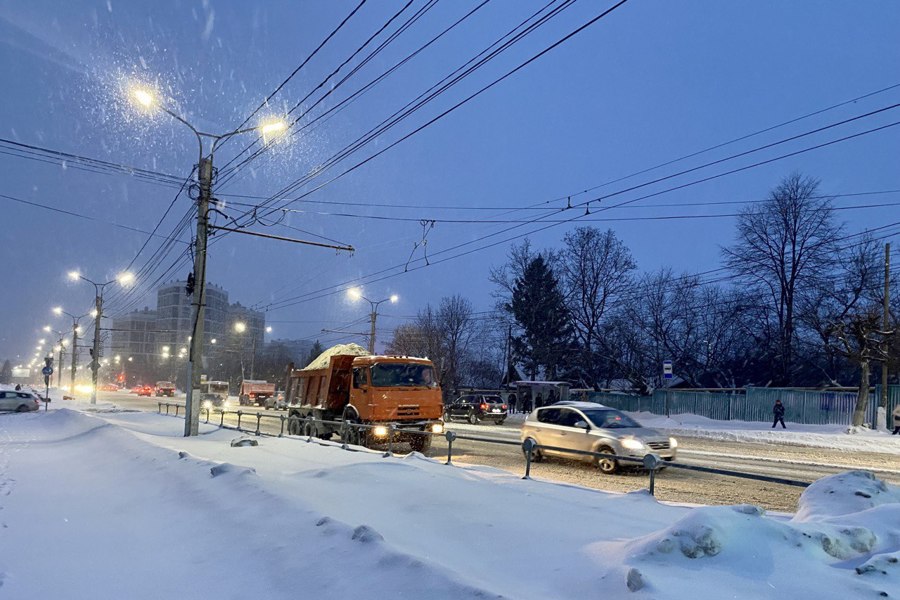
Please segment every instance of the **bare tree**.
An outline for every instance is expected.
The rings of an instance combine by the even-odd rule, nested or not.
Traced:
[[[567,305],[570,313],[581,356],[578,365],[588,385],[597,387],[602,375],[603,362],[597,357],[610,351],[604,340],[602,329],[608,312],[632,287],[631,273],[636,267],[629,250],[611,229],[604,232],[592,227],[581,227],[567,234],[564,239],[565,247],[560,256],[561,280]]]
[[[777,384],[789,384],[795,368],[794,359],[796,328],[796,310],[801,297],[827,279],[834,266],[835,246],[842,228],[835,223],[830,199],[820,196],[818,180],[793,174],[782,181],[765,202],[744,209],[738,218],[737,240],[733,246],[723,249],[726,264],[740,279],[750,292],[767,298],[767,317],[776,333],[772,350]]]

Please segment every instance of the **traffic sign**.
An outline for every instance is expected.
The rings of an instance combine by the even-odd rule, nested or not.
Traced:
[[[672,361],[670,360],[663,360],[663,374],[665,379],[673,379]]]
[[[42,368],[42,373],[43,375],[48,377],[53,374],[54,371],[52,366],[44,366],[46,367]]]

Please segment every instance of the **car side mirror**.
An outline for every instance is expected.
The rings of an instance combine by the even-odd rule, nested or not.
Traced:
[[[590,430],[590,426],[587,422],[583,420],[578,420],[574,425],[574,427],[588,431]]]

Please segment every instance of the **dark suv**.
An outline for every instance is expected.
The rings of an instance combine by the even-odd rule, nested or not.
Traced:
[[[455,418],[460,419],[465,419],[472,424],[476,424],[484,420],[492,420],[498,425],[503,423],[508,415],[508,406],[502,401],[501,396],[485,394],[467,394],[461,396],[445,407],[444,416],[446,422]]]

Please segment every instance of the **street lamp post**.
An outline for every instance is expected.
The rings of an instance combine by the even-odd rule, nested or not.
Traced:
[[[66,315],[72,318],[72,356],[71,363],[70,386],[70,394],[74,394],[75,381],[76,377],[77,345],[78,337],[80,328],[79,323],[80,319],[85,318],[88,314],[77,316],[65,311],[60,307],[55,307],[53,310],[54,314],[59,315]],[[63,367],[60,364],[60,369]]]
[[[214,152],[218,143],[231,137],[248,132],[259,132],[263,134],[276,134],[286,129],[286,124],[282,121],[273,121],[249,128],[241,129],[219,135],[200,131],[185,119],[161,104],[154,94],[145,89],[134,89],[131,96],[146,109],[157,108],[188,127],[196,137],[199,145],[198,175],[199,189],[195,259],[193,278],[195,288],[192,295],[193,318],[188,367],[188,386],[186,391],[185,422],[184,437],[198,435],[199,425],[199,403],[202,365],[203,331],[205,314],[206,268],[209,209],[212,185]],[[204,139],[211,139],[208,156],[204,156]]]
[[[53,348],[58,352],[57,367],[57,387],[61,389],[61,377],[63,369],[63,359],[66,341],[64,337],[66,335],[61,331],[54,330],[50,325],[44,327],[44,331],[56,334],[58,339],[55,347]]]
[[[92,372],[92,381],[91,404],[96,404],[98,379],[98,375],[100,364],[100,333],[102,313],[103,295],[105,287],[117,282],[124,286],[131,284],[135,277],[130,273],[125,272],[120,274],[117,278],[107,282],[101,283],[95,282],[76,271],[69,272],[69,278],[75,281],[80,279],[92,284],[95,289],[95,308],[93,312],[94,320],[94,334],[93,347],[91,352],[92,356],[91,368]]]
[[[348,296],[352,299],[356,300],[361,299],[367,301],[370,305],[371,309],[370,318],[369,353],[375,355],[376,323],[378,306],[383,303],[388,301],[394,304],[399,300],[398,296],[394,294],[387,298],[381,300],[375,301],[370,300],[364,296],[359,288],[352,288],[348,290]]]

